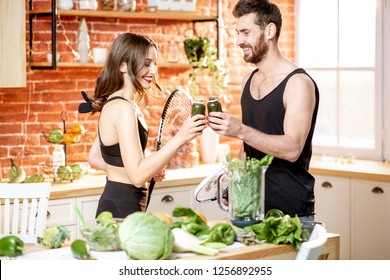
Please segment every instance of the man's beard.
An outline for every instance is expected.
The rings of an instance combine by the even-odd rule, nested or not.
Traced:
[[[262,34],[257,42],[257,44],[252,49],[253,53],[252,56],[247,56],[249,57],[244,56],[244,59],[246,62],[255,64],[259,63],[265,58],[267,53],[269,49],[269,47],[265,42],[264,38],[265,38],[264,34]]]

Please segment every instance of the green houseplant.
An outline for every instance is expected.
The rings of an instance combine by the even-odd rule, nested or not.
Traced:
[[[188,85],[190,93],[194,96],[199,92],[199,83],[206,84],[205,77],[211,78],[211,82],[213,93],[213,95],[222,95],[222,89],[225,88],[228,81],[228,73],[226,68],[223,63],[223,61],[218,58],[218,53],[216,48],[207,37],[204,37],[196,35],[183,41],[184,49],[189,62],[192,66],[191,71],[189,74],[189,80]]]

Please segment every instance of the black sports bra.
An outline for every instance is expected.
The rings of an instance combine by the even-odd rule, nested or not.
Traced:
[[[105,146],[102,142],[100,136],[100,131],[98,130],[99,139],[101,152],[103,158],[106,163],[115,166],[120,167],[124,167],[124,165],[121,156],[119,143],[114,144],[109,146]],[[148,138],[148,130],[145,129],[139,120],[137,120],[138,122],[138,129],[140,140],[141,146],[143,151],[145,150]],[[106,101],[105,103],[109,102],[116,99],[121,99],[126,101],[126,99],[122,97],[118,96],[116,96]]]

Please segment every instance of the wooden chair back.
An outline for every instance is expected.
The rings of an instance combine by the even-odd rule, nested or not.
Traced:
[[[37,237],[43,237],[44,230],[46,226],[48,201],[50,196],[51,182],[44,182],[40,183],[28,183],[14,184],[8,183],[4,184],[0,184],[0,238],[9,235],[14,235],[19,237],[26,243],[32,243],[37,244]]]

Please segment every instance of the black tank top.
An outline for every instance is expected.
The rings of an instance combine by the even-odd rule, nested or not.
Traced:
[[[282,210],[285,214],[304,216],[314,214],[314,177],[308,172],[312,151],[312,139],[314,131],[318,109],[319,99],[319,91],[316,83],[312,80],[315,86],[315,91],[316,103],[312,118],[311,126],[303,150],[297,161],[291,162],[277,158],[274,158],[266,173],[265,210],[276,208]],[[259,100],[254,100],[250,92],[250,84],[254,74],[259,70],[257,69],[253,72],[245,85],[241,99],[242,115],[242,122],[246,125],[268,134],[275,135],[284,135],[283,125],[285,113],[283,101],[283,97],[286,85],[291,76],[302,73],[307,75],[311,78],[303,69],[299,68],[290,73],[281,83],[266,96]],[[244,150],[247,157],[260,159],[266,155],[264,153],[244,143]]]
[[[124,167],[123,161],[121,157],[120,148],[120,147],[119,143],[114,144],[109,146],[105,146],[101,141],[100,136],[100,131],[98,130],[99,139],[101,152],[103,158],[106,163],[115,166],[120,167]],[[145,150],[148,138],[148,131],[144,128],[139,120],[137,120],[138,124],[138,131],[139,133],[141,146],[143,151]],[[118,96],[112,98],[107,100],[106,103],[112,101],[112,100],[121,99],[126,101],[126,99],[122,97]]]

